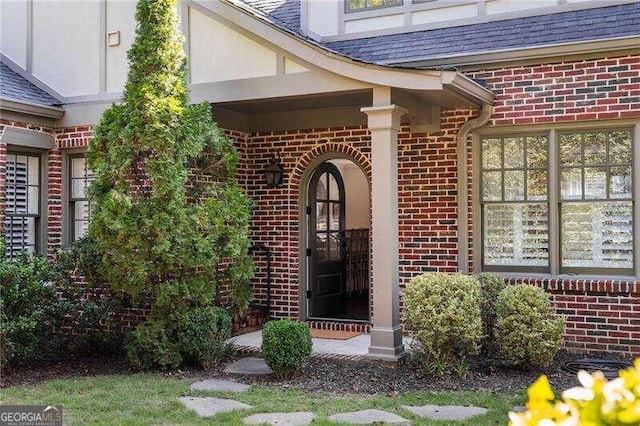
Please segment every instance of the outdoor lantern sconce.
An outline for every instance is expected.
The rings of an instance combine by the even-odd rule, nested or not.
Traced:
[[[280,158],[279,154],[270,159],[270,165],[266,166],[264,170],[265,180],[267,188],[274,188],[280,186],[283,180],[284,172],[282,167],[280,164]]]

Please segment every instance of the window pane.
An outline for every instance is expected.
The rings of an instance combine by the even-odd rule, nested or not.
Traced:
[[[316,230],[321,231],[327,230],[327,202],[316,202]]]
[[[316,233],[316,253],[315,253],[317,261],[326,261],[328,255],[326,246],[327,242],[327,234],[323,232]]]
[[[589,133],[584,135],[584,160],[585,164],[606,164],[606,148],[608,133],[599,132],[597,133]]]
[[[610,142],[609,146],[610,164],[630,164],[632,161],[632,153],[631,132],[627,131],[610,132]]]
[[[39,157],[28,157],[28,185],[40,185],[39,178],[40,171],[39,166]]]
[[[587,167],[584,169],[585,189],[585,199],[606,199],[606,193],[607,171],[605,167]]]
[[[493,172],[484,172],[482,177],[483,193],[483,201],[502,201],[502,172],[498,171]]]
[[[610,198],[619,199],[628,199],[632,198],[632,169],[629,165],[628,167],[612,167],[610,173],[609,179],[610,193]]]
[[[534,200],[538,201],[547,199],[547,174],[546,170],[530,170],[527,175],[527,200]]]
[[[28,189],[28,209],[27,214],[39,214],[40,202],[40,188],[36,186],[29,186]]]
[[[484,261],[485,265],[510,266],[548,266],[548,208],[546,204],[492,204],[484,206],[483,216],[484,244]]]
[[[504,138],[504,168],[524,168],[524,142],[523,138]]]
[[[632,202],[590,202],[588,203],[567,203],[562,205],[561,213],[562,241],[561,245],[562,261],[562,267],[609,268],[631,269],[633,265],[633,225]]]
[[[326,200],[327,198],[326,178],[327,174],[325,172],[319,179],[317,184],[316,193],[316,199],[319,200]]]
[[[71,178],[84,178],[85,174],[85,158],[81,157],[71,157]]]
[[[341,260],[341,250],[339,234],[335,232],[329,234],[329,260]]]
[[[502,158],[501,139],[483,139],[482,144],[482,165],[483,169],[498,169],[502,168]]]
[[[581,163],[581,136],[573,134],[574,135],[561,135],[560,142],[560,165],[577,165]]]
[[[338,203],[331,203],[330,206],[330,229],[336,231],[340,229],[340,204]]]
[[[338,186],[336,180],[332,174],[328,174],[329,180],[329,199],[335,201],[339,200],[339,191]]]
[[[578,168],[569,168],[561,171],[561,198],[565,200],[580,199],[582,198],[582,169]]]
[[[524,170],[517,170],[515,171],[505,171],[505,182],[504,201],[520,201],[524,200]]]
[[[547,138],[542,136],[538,137],[531,137],[527,138],[527,166],[530,168],[547,168]]]
[[[85,189],[85,183],[84,179],[72,179],[71,184],[71,198],[76,199],[86,198],[84,197],[86,196]]]

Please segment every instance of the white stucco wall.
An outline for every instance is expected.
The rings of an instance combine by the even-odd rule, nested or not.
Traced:
[[[377,29],[383,29],[404,26],[404,14],[396,14],[394,15],[389,15],[380,17],[363,19],[345,22],[345,33],[352,33]]]
[[[285,57],[284,60],[284,73],[287,74],[293,74],[298,73],[307,72],[310,70],[309,69]]]
[[[322,36],[338,35],[339,21],[339,8],[342,3],[338,1],[318,0],[308,0],[308,2],[303,2],[303,8],[306,3],[307,11],[307,26],[308,30],[315,34]]]
[[[477,15],[477,11],[478,9],[476,4],[468,4],[465,5],[446,7],[415,12],[411,14],[411,23],[415,25],[420,24],[431,23],[456,19],[467,18],[472,17]]]
[[[29,3],[23,0],[19,1],[0,0],[0,51],[21,67],[26,69],[27,55],[27,10]]]
[[[106,5],[106,33],[114,31],[119,31],[120,44],[116,46],[106,46],[106,92],[121,92],[127,77],[128,65],[126,54],[134,39],[136,26],[135,16],[136,3],[133,1],[111,0],[107,0]]]
[[[533,1],[513,0],[488,0],[486,3],[486,15],[519,11],[527,9],[540,8],[551,6],[558,6],[558,0],[537,0]]]
[[[100,3],[96,1],[69,1],[61,2],[39,1],[33,3],[33,75],[65,96],[75,96],[99,93],[99,56],[100,42],[99,38],[100,12]]]
[[[190,9],[190,30],[189,39],[191,79],[192,83],[223,81],[275,75],[277,71],[276,64],[277,57],[275,52],[261,45],[255,41],[229,28],[209,17],[193,9]]]

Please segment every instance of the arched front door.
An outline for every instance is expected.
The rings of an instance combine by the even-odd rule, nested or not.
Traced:
[[[345,271],[345,193],[343,179],[337,167],[331,163],[325,162],[319,165],[312,176],[310,183],[308,212],[310,217],[309,224],[309,242],[310,270],[307,297],[309,301],[309,316],[314,317],[324,317],[334,315],[344,311],[346,302],[345,289],[346,276]]]

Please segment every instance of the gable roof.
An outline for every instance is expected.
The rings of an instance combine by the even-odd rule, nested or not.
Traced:
[[[385,65],[392,65],[451,57],[576,43],[640,36],[640,2],[627,4],[498,21],[396,34],[321,43],[322,47],[350,58],[366,62]],[[300,19],[299,0],[241,0],[249,8],[259,11],[263,19],[267,19],[280,28],[300,35]]]
[[[42,106],[57,106],[63,103],[50,94],[39,88],[15,72],[4,63],[0,61],[0,98]]]

